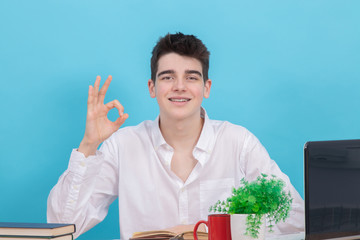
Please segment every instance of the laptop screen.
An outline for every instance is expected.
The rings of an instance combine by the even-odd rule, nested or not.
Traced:
[[[330,141],[308,142],[305,146],[305,189],[306,239],[330,239],[340,237],[360,235],[360,140],[343,140],[339,141]]]

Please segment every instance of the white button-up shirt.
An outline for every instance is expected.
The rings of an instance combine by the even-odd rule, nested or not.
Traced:
[[[255,136],[243,127],[224,121],[210,120],[203,109],[201,114],[205,121],[200,137],[193,151],[193,156],[198,161],[185,183],[170,170],[171,162],[174,151],[172,147],[166,143],[159,129],[159,117],[154,121],[145,121],[135,127],[125,127],[119,130],[103,143],[96,155],[85,158],[83,154],[73,149],[68,168],[60,178],[57,184],[52,190],[48,199],[48,222],[60,222],[75,223],[77,230],[75,237],[89,229],[104,219],[107,213],[109,205],[118,197],[120,230],[121,239],[129,239],[133,232],[152,230],[157,230],[183,224],[194,224],[200,220],[206,220],[209,213],[209,207],[215,204],[217,200],[223,200],[230,196],[233,187],[239,187],[241,179],[245,177],[249,181],[254,180],[262,173],[273,174],[284,180],[294,199],[290,216],[285,223],[279,223],[274,229],[276,233],[284,233],[304,231],[304,211],[303,200],[291,184],[288,178],[270,158],[267,152]]]

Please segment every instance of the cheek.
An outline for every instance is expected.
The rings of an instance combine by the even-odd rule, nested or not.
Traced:
[[[163,85],[159,85],[154,88],[154,92],[156,97],[161,97],[165,95],[166,93],[166,89]]]
[[[193,91],[194,95],[195,95],[202,98],[203,96],[204,98],[205,90],[205,89],[201,87],[202,88],[197,88]]]

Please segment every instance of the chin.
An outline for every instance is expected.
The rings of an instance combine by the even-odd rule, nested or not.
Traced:
[[[200,117],[200,109],[199,107],[199,111],[174,111],[169,114],[167,114],[169,118],[179,121],[180,121],[188,119],[194,118],[195,115],[196,117],[197,112],[199,112],[198,116]]]

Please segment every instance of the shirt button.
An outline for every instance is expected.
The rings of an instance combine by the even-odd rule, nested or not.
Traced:
[[[78,190],[79,189],[78,185],[73,185],[73,189]]]
[[[181,224],[185,225],[187,223],[184,219],[183,221],[182,219]]]
[[[81,161],[80,164],[83,168],[84,167],[86,166],[86,163],[83,161]]]

